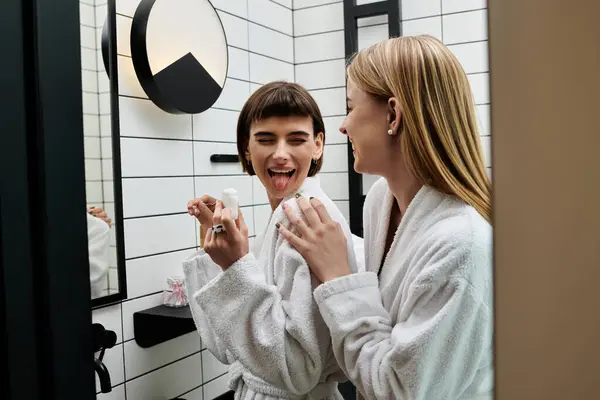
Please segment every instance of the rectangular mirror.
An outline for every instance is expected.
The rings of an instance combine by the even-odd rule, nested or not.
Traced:
[[[126,297],[125,263],[123,239],[121,174],[120,169],[120,143],[117,93],[116,18],[114,1],[104,0],[80,0],[81,58],[84,149],[85,162],[87,217],[92,305],[96,306],[116,301]]]

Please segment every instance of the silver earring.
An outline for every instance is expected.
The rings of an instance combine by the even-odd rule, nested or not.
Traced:
[[[392,129],[390,129],[387,131],[388,135],[393,135],[393,133]]]

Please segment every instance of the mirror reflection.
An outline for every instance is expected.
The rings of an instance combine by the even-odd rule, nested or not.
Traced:
[[[81,0],[80,5],[82,97],[84,129],[84,152],[85,162],[88,239],[89,244],[90,282],[92,299],[119,294],[119,270],[117,253],[113,167],[112,149],[111,92],[110,84],[102,55],[102,31],[107,15],[107,1],[91,1]]]

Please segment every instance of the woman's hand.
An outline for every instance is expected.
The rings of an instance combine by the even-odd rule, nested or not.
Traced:
[[[231,209],[227,208],[223,209],[223,205],[221,201],[217,201],[214,210],[212,222],[212,226],[223,225],[224,231],[216,234],[214,230],[208,230],[204,244],[204,250],[211,258],[216,263],[225,271],[234,263],[246,255],[249,251],[248,229],[245,223],[241,210],[238,210],[238,219],[234,221],[231,216]]]
[[[97,218],[101,219],[107,223],[109,227],[112,227],[112,222],[111,218],[109,218],[107,213],[106,212],[106,211],[101,208],[93,206],[89,208],[88,213]]]
[[[324,205],[318,200],[314,198],[308,200],[301,195],[297,201],[307,220],[308,224],[293,214],[292,210],[283,203],[282,208],[291,224],[297,228],[301,236],[297,236],[282,225],[278,227],[279,231],[290,244],[304,257],[313,273],[322,283],[343,276],[351,274],[348,262],[347,241],[339,223],[331,219]]]
[[[193,199],[189,201],[187,206],[188,214],[196,217],[200,224],[200,242],[202,248],[206,237],[206,232],[209,231],[212,225],[213,217],[217,200],[211,196],[207,195],[203,195],[202,197]]]

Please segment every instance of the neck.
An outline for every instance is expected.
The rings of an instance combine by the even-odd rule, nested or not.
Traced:
[[[277,208],[282,201],[284,199],[279,198],[275,198],[270,195],[268,195],[269,202],[273,212]]]
[[[387,176],[385,176],[391,191],[395,199],[401,215],[405,214],[406,210],[411,202],[423,185],[415,178],[403,166],[400,168],[394,168],[393,172]]]

